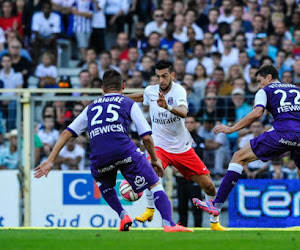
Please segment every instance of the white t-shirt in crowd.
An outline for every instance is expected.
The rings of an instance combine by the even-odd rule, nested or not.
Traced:
[[[152,124],[152,136],[154,141],[154,145],[160,147],[168,152],[173,153],[183,153],[187,151],[191,148],[193,141],[192,137],[188,131],[185,126],[185,119],[180,117],[173,114],[169,111],[165,109],[158,106],[157,102],[159,89],[159,84],[146,87],[144,94],[144,100],[143,105],[150,105],[150,116]],[[186,90],[179,84],[173,82],[171,90],[164,96],[168,105],[175,107],[181,105],[187,106],[187,97]]]
[[[44,66],[42,63],[38,65],[36,69],[35,74],[38,77],[48,77],[57,78],[58,74],[57,67],[53,65],[47,66],[48,67]]]
[[[4,32],[2,28],[0,26],[0,44],[4,44],[6,40]]]
[[[41,140],[43,144],[45,144],[54,145],[58,139],[59,138],[59,134],[58,130],[54,129],[50,132],[49,133],[44,130],[45,129],[41,129],[37,131],[39,132],[37,133]]]
[[[82,158],[78,164],[78,169],[80,170],[84,170],[85,168],[84,161],[85,163],[85,150],[79,145],[77,144],[76,143],[73,151],[69,151],[67,148],[67,146],[64,146],[58,155],[64,158],[70,158],[75,159],[79,156]],[[61,169],[64,170],[69,170],[70,168],[70,166],[66,164],[61,164]]]
[[[4,84],[4,89],[13,89],[22,87],[24,80],[23,82],[23,77],[21,73],[19,72],[15,72],[13,68],[12,67],[9,74],[5,74],[4,71],[5,70],[0,70],[0,80],[2,80]],[[3,96],[10,96],[14,95],[14,93],[2,93]]]
[[[60,16],[57,14],[52,12],[49,17],[50,18],[46,19],[43,12],[38,12],[33,15],[31,28],[33,32],[34,31],[38,32],[41,36],[46,37],[50,36],[54,33],[59,33],[61,32],[60,23],[61,23]]]
[[[106,28],[105,8],[107,1],[108,0],[97,0],[98,7],[101,9],[99,10],[98,11],[96,6],[95,6],[93,15],[92,20],[92,27],[95,28],[102,29]]]

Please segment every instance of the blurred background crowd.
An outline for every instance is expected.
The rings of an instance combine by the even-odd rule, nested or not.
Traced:
[[[258,89],[255,74],[260,66],[272,63],[279,71],[280,80],[285,83],[300,84],[300,2],[295,0],[89,0],[0,0],[0,88],[10,89],[21,88],[100,88],[104,71],[111,68],[120,72],[128,88],[144,88],[149,85],[157,84],[154,67],[157,61],[164,59],[172,61],[176,72],[176,81],[186,88],[189,108],[186,125],[195,141],[194,148],[212,173],[212,178],[217,182],[221,180],[225,172],[232,153],[255,137],[272,127],[272,119],[266,110],[262,119],[253,123],[250,127],[229,135],[222,134],[214,135],[212,129],[218,123],[232,125],[251,111],[255,94]],[[39,102],[35,111],[35,131],[34,144],[36,165],[48,156],[60,133],[84,108],[90,101],[79,98],[87,94],[72,93],[79,100],[70,102],[59,100]],[[22,136],[16,128],[16,100],[0,99],[0,169],[16,169],[18,160],[17,147],[17,136]],[[267,178],[278,179],[285,178],[294,179],[297,175],[295,166],[288,153],[269,162],[255,161],[245,167],[244,178]],[[69,142],[61,152],[56,164],[56,169],[71,170],[81,170],[88,169],[89,146],[87,133],[77,139]],[[183,199],[187,191],[190,195],[197,187],[183,179],[174,169],[169,168],[165,180],[165,186],[169,196],[174,198],[173,189],[177,184],[178,194]],[[143,148],[133,125],[131,135],[136,144]],[[145,116],[150,120],[148,109],[140,104]],[[2,93],[3,98],[15,95],[15,93]]]

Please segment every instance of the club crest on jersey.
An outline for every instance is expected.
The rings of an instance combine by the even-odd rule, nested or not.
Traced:
[[[169,97],[168,100],[168,105],[173,105],[174,102],[173,97]]]

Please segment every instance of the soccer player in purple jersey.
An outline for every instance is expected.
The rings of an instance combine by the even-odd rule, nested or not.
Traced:
[[[95,100],[83,110],[81,114],[64,130],[60,136],[47,160],[35,168],[35,177],[39,178],[43,176],[47,176],[52,167],[54,162],[62,148],[71,137],[76,137],[82,133],[86,128],[89,132],[91,149],[90,157],[91,163],[91,173],[97,184],[103,197],[113,210],[117,212],[121,220],[120,227],[120,231],[128,231],[132,224],[132,220],[122,206],[118,198],[114,188],[116,181],[117,171],[120,170],[122,174],[131,185],[135,192],[140,192],[146,189],[150,189],[154,196],[155,204],[162,217],[165,232],[194,232],[192,230],[174,223],[172,219],[172,214],[171,205],[160,183],[157,174],[162,177],[163,173],[162,165],[156,156],[152,136],[152,132],[149,124],[143,116],[141,111],[136,103],[129,98],[122,95],[125,85],[121,77],[120,73],[114,70],[109,70],[104,73],[103,80],[103,88],[104,96]],[[151,158],[151,165],[147,160],[143,153],[137,148],[128,135],[129,127],[132,121],[135,123],[138,132]]]
[[[199,208],[201,208],[211,214],[218,215],[223,205],[229,194],[239,179],[243,170],[243,166],[247,165],[248,163],[259,159],[263,161],[267,161],[287,151],[291,151],[293,160],[298,168],[298,175],[300,178],[300,88],[295,85],[281,83],[278,79],[278,72],[274,66],[270,65],[264,65],[256,72],[256,77],[260,90],[256,93],[254,103],[254,109],[245,117],[231,127],[223,125],[219,125],[214,128],[214,133],[218,133],[222,132],[228,134],[235,132],[249,125],[262,116],[266,108],[274,117],[273,127],[268,131],[251,140],[251,141],[239,150],[235,152],[229,165],[228,170],[221,184],[216,197],[212,202],[200,201],[197,197],[193,199],[194,204]]]

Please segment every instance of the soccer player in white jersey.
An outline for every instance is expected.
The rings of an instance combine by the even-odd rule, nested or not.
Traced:
[[[150,105],[150,113],[152,125],[153,137],[157,157],[161,159],[164,168],[171,165],[177,168],[180,173],[188,180],[191,180],[198,184],[204,191],[208,201],[213,199],[216,194],[215,186],[211,180],[209,171],[201,160],[197,155],[192,147],[193,140],[185,125],[185,118],[188,112],[187,103],[187,95],[185,90],[181,85],[174,82],[175,73],[171,62],[164,60],[160,60],[156,65],[156,75],[160,84],[148,86],[143,93],[130,94],[129,97],[138,102],[142,102],[146,105]],[[152,196],[150,192],[147,192],[147,196],[148,204],[145,212],[136,218],[139,222],[151,221],[155,210]],[[220,231],[227,230],[220,225],[218,216],[210,216],[212,230]]]

